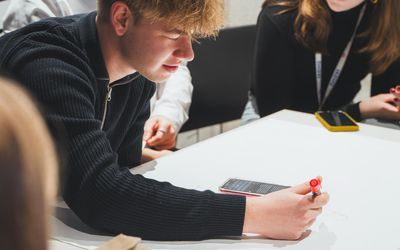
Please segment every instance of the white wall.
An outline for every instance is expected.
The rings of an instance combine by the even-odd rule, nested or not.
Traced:
[[[261,10],[261,6],[264,0],[225,0],[225,6],[226,10],[225,17],[225,27],[231,27],[248,25],[255,24],[257,20],[258,15]]]

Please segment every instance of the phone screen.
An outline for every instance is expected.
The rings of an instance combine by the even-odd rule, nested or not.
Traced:
[[[283,189],[288,188],[288,186],[285,186],[267,183],[246,180],[236,179],[229,179],[228,181],[223,184],[220,188],[221,191],[248,194],[259,195],[263,195]]]
[[[318,113],[329,125],[334,126],[357,126],[357,124],[355,123],[347,116],[342,112],[338,111],[325,111],[323,112],[318,112]]]

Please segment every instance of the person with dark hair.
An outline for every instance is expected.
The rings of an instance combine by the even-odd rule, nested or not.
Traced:
[[[400,83],[400,14],[400,0],[350,0],[346,1],[326,0],[266,0],[259,16],[258,21],[254,66],[249,101],[242,119],[258,113],[262,117],[285,108],[311,113],[320,110],[345,110],[358,121],[369,118],[380,118],[400,121],[399,100],[388,90]],[[372,75],[371,97],[356,103],[351,103],[361,86],[360,82],[370,71]]]
[[[0,243],[1,249],[23,250],[48,250],[48,240],[50,236],[50,224],[51,206],[55,201],[57,190],[57,179],[58,165],[57,158],[53,143],[44,121],[35,104],[26,92],[15,83],[5,78],[0,78],[0,212]]]

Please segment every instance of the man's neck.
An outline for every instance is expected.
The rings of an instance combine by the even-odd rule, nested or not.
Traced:
[[[111,83],[122,78],[130,74],[135,73],[135,70],[128,66],[125,62],[121,54],[118,44],[118,38],[113,31],[111,25],[100,21],[96,17],[96,26],[99,38],[99,41],[104,60],[107,70],[109,77]]]

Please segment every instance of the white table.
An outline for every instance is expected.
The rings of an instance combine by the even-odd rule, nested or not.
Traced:
[[[371,249],[400,250],[400,156],[400,134],[398,130],[361,124],[359,132],[343,132],[335,133],[327,131],[312,115],[284,110],[245,126],[241,127],[181,150],[173,154],[141,166],[133,170],[149,178],[170,182],[175,185],[202,190],[209,189],[216,191],[225,180],[232,177],[289,185],[297,184],[319,175],[324,176],[323,189],[330,193],[331,201],[312,228],[311,235],[300,241],[283,241],[269,240],[256,236],[250,236],[239,239],[228,239],[208,240],[197,242],[165,242],[143,241],[151,249],[302,249],[306,250],[321,249]],[[92,249],[110,238],[81,232],[65,225],[63,220],[54,219],[55,227],[54,238],[66,242],[79,244],[82,248],[73,247],[68,244],[51,240],[54,249]]]

